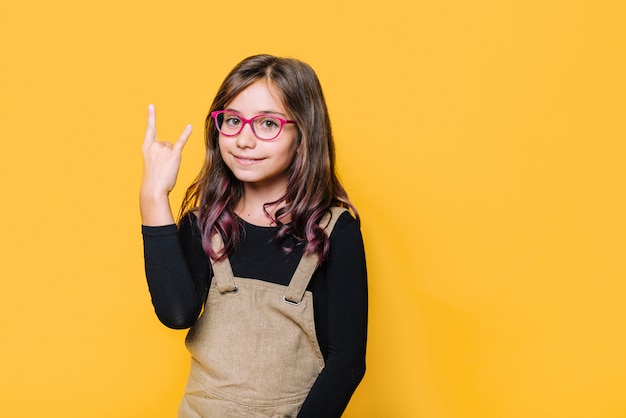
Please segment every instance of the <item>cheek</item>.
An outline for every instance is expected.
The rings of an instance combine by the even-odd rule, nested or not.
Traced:
[[[291,146],[285,147],[282,151],[283,158],[287,165],[287,166],[291,166],[293,163],[296,157],[297,153],[297,149],[298,147],[296,142],[294,140],[294,142],[289,145]]]
[[[232,163],[229,158],[228,146],[229,146],[227,142],[217,141],[219,157],[216,157],[220,159],[221,159],[222,163],[223,164],[231,170],[232,170]]]
[[[225,141],[223,141],[221,137],[219,137],[216,143],[220,154],[222,157],[223,158],[226,152],[228,145]]]
[[[289,153],[290,157],[289,157],[292,162],[296,159],[297,152],[300,146],[300,141],[298,135],[295,135],[291,141],[287,151],[285,152]]]

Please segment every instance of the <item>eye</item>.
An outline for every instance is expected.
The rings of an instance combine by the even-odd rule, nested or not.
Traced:
[[[276,129],[280,127],[280,121],[274,118],[268,117],[263,117],[259,122],[259,126],[264,129],[271,130]]]
[[[232,115],[226,115],[224,121],[228,126],[238,126],[241,124],[241,120],[236,116]]]

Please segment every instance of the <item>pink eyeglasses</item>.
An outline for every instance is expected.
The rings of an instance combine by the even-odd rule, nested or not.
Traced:
[[[219,132],[223,135],[229,137],[237,136],[242,130],[245,124],[249,124],[256,138],[267,141],[277,138],[285,124],[296,123],[296,120],[288,120],[269,114],[260,114],[248,120],[236,112],[228,110],[218,110],[211,113]]]

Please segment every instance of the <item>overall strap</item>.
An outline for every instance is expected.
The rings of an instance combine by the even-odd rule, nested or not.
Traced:
[[[306,289],[313,274],[318,266],[319,258],[317,254],[304,254],[301,259],[283,298],[285,302],[298,305],[304,296]],[[324,229],[325,233],[330,237],[332,231],[335,225],[337,220],[342,213],[348,209],[340,207],[332,207],[321,219],[320,224]]]
[[[212,267],[214,275],[213,280],[215,280],[217,287],[220,293],[235,292],[237,291],[237,287],[234,281],[234,277],[231,265],[227,256],[224,260],[217,261],[211,260]],[[219,233],[215,233],[211,240],[212,249],[217,253],[221,252],[224,246],[223,239]]]

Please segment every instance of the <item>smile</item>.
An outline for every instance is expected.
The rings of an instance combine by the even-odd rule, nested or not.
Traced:
[[[263,160],[263,158],[255,158],[233,155],[234,158],[239,164],[244,165],[252,165],[259,162]]]

